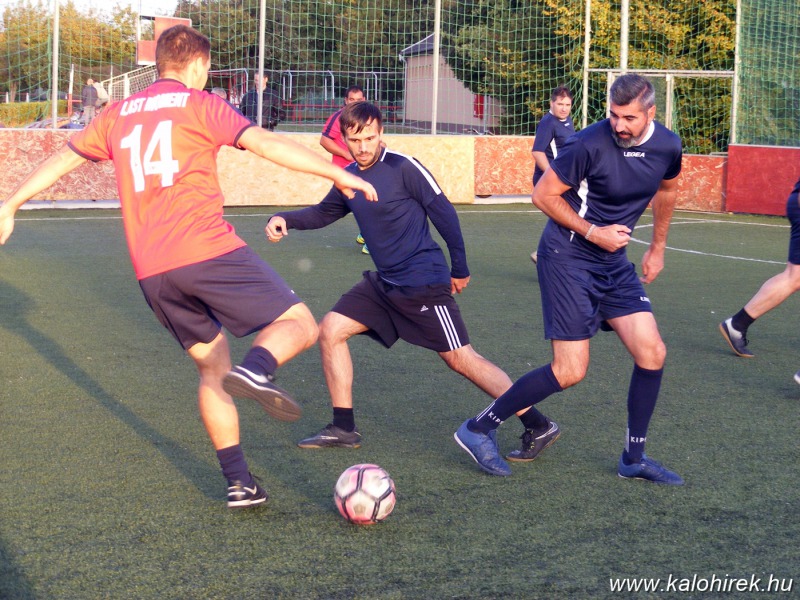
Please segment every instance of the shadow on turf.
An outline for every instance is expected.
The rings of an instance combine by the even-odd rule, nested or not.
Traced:
[[[11,554],[2,538],[0,538],[0,598],[13,598],[17,600],[24,600],[36,598],[32,586],[30,582],[13,560]]]
[[[0,281],[0,298],[4,307],[4,326],[15,334],[27,340],[31,347],[65,376],[86,392],[87,396],[93,399],[153,446],[182,473],[193,482],[196,488],[210,498],[219,500],[219,486],[210,483],[218,479],[216,471],[209,470],[208,464],[157,430],[116,399],[65,353],[54,340],[28,323],[25,314],[31,307],[35,307],[35,301],[16,288]]]

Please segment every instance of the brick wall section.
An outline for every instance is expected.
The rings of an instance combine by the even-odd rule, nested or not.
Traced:
[[[678,209],[717,212],[727,211],[783,215],[786,197],[799,175],[800,148],[732,146],[728,157],[685,155],[678,199]],[[386,136],[390,147],[417,158],[430,169],[453,203],[462,204],[473,202],[475,195],[530,195],[533,164],[531,155],[532,137],[489,136]],[[287,175],[279,168],[268,162],[231,149],[224,149],[220,156],[220,179],[229,204],[278,205],[305,205],[319,201],[330,186],[326,181],[303,175]],[[64,144],[74,131],[0,129],[0,198],[5,198],[25,175]],[[38,200],[113,200],[118,198],[112,165],[87,163],[38,196]],[[286,134],[324,156],[316,134]]]

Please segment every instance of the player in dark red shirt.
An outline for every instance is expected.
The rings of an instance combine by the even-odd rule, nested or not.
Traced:
[[[282,166],[328,178],[349,198],[360,189],[369,200],[377,200],[374,187],[288,139],[256,127],[221,98],[204,91],[210,65],[209,39],[190,28],[179,24],[163,32],[157,41],[156,58],[159,79],[147,89],[107,108],[89,127],[72,137],[68,144],[29,175],[0,208],[0,245],[6,242],[13,231],[15,211],[26,201],[87,160],[113,160],[126,235],[136,276],[150,308],[196,363],[200,378],[198,407],[228,483],[228,507],[237,508],[262,504],[268,496],[252,477],[240,445],[238,413],[230,395],[255,399],[275,418],[292,421],[300,417],[300,408],[287,392],[273,383],[275,369],[315,343],[319,331],[313,315],[276,272],[245,244],[223,218],[223,199],[216,173],[216,156],[221,146],[228,145],[253,152]],[[227,339],[223,327],[238,337],[256,333],[252,347],[240,365],[232,368]]]

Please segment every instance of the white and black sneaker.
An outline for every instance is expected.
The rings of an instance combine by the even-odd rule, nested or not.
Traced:
[[[252,507],[265,503],[269,497],[266,491],[257,483],[255,478],[251,474],[252,483],[246,485],[239,481],[230,481],[227,490],[227,504],[228,508],[236,509]]]
[[[257,401],[271,417],[283,421],[297,421],[302,414],[302,408],[285,390],[273,383],[274,377],[270,375],[258,375],[240,366],[236,366],[223,377],[223,389],[231,396],[250,399]]]
[[[328,448],[351,448],[356,449],[361,447],[361,436],[357,428],[352,432],[348,432],[332,424],[329,424],[314,435],[298,442],[298,447],[307,449]]]
[[[732,318],[729,318],[719,324],[719,328],[723,337],[728,343],[734,353],[741,357],[748,358],[754,357],[754,355],[747,347],[748,342],[745,334],[734,328],[732,324]]]

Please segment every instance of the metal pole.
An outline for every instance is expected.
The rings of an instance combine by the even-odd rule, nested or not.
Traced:
[[[621,5],[621,17],[620,40],[620,69],[623,73],[627,70],[628,64],[629,29],[629,13],[630,5],[629,0],[622,0]]]
[[[433,78],[432,103],[433,103],[431,117],[431,134],[436,135],[437,131],[438,109],[439,66],[440,56],[440,41],[441,11],[442,9],[441,0],[435,0],[435,7],[434,34],[433,63],[433,70],[432,74]]]
[[[582,128],[586,128],[588,121],[588,107],[589,85],[590,52],[591,36],[591,0],[586,0],[585,5],[584,59],[583,74],[582,112]]]
[[[260,88],[263,84],[264,70],[265,37],[266,11],[266,0],[261,0],[260,4],[259,27],[258,71],[260,77],[257,92],[258,93],[257,104],[258,125],[262,127],[263,121],[263,94]]]
[[[734,67],[734,73],[732,81],[732,88],[731,119],[729,141],[730,145],[737,143],[737,135],[739,99],[739,93],[741,77],[741,57],[740,53],[741,33],[741,0],[737,0],[736,4],[735,25]]]
[[[51,78],[51,114],[52,128],[57,130],[58,98],[57,90],[58,88],[58,70],[60,37],[59,32],[60,25],[59,4],[59,0],[54,0],[53,35],[52,69]]]

